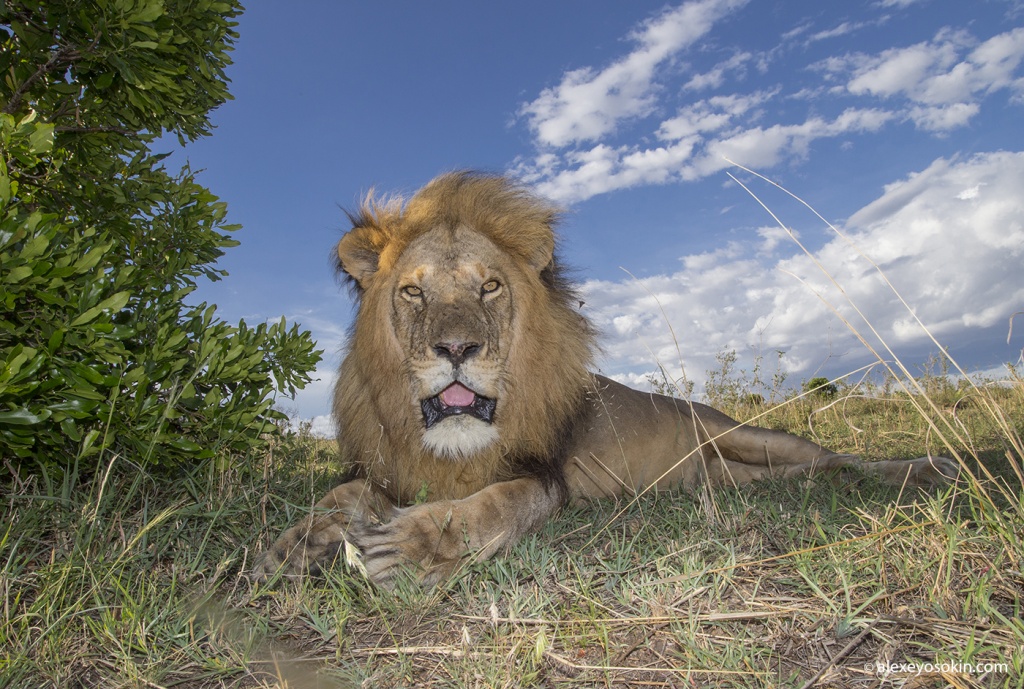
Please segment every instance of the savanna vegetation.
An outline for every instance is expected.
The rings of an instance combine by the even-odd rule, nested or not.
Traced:
[[[302,385],[316,360],[311,341],[294,327],[223,323],[210,305],[188,305],[197,280],[222,277],[213,261],[233,243],[223,205],[186,170],[171,175],[151,148],[166,131],[190,139],[207,133],[209,110],[228,98],[225,74],[238,6],[234,2],[133,0],[50,3],[10,0],[0,10],[2,165],[0,169],[0,458],[0,687],[797,687],[1020,687],[1024,681],[1024,508],[1022,504],[1024,381],[1014,368],[1001,381],[969,382],[948,373],[944,356],[918,371],[892,370],[871,380],[786,382],[781,372],[738,371],[735,353],[724,353],[708,376],[707,399],[735,416],[869,457],[954,456],[964,468],[960,482],[936,494],[886,488],[871,480],[765,481],[740,490],[640,495],[635,500],[575,506],[499,559],[466,563],[465,572],[439,588],[378,591],[342,563],[323,577],[253,583],[245,576],[255,556],[326,491],[340,474],[331,442],[279,429],[272,394]]]
[[[503,557],[466,566],[462,575],[432,591],[400,586],[394,593],[377,590],[342,562],[325,576],[255,585],[244,575],[256,554],[337,480],[333,442],[292,434],[220,471],[198,468],[172,482],[141,473],[115,454],[92,480],[49,492],[37,478],[5,481],[0,676],[0,685],[23,687],[448,687],[735,686],[740,687],[1021,686],[1024,657],[1020,436],[1024,428],[1024,380],[968,388],[922,375],[917,384],[956,392],[950,399],[876,386],[840,386],[835,400],[792,396],[780,405],[758,407],[758,422],[871,456],[915,456],[929,450],[962,457],[965,473],[958,485],[932,495],[883,487],[867,476],[855,482],[767,481],[739,490],[644,495],[635,500],[575,506]]]

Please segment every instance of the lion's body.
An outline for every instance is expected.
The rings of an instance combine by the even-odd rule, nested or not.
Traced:
[[[336,388],[334,408],[342,460],[353,476],[317,505],[322,510],[285,532],[266,556],[261,571],[299,573],[330,564],[346,540],[360,548],[371,579],[386,586],[397,571],[410,566],[427,583],[451,573],[469,552],[485,558],[541,525],[569,499],[633,495],[649,487],[742,484],[770,474],[805,474],[862,465],[857,457],[835,454],[813,443],[785,433],[745,426],[706,406],[634,390],[588,372],[595,347],[595,335],[555,258],[554,209],[505,179],[464,173],[441,176],[406,203],[366,204],[338,245],[339,267],[355,282],[361,302]],[[954,473],[955,465],[923,459],[910,462],[880,462],[867,465],[891,482],[928,486]]]

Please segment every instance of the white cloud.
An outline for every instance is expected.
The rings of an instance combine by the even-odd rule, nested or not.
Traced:
[[[893,117],[885,111],[849,109],[831,121],[815,117],[796,125],[774,125],[764,128],[759,127],[746,130],[725,138],[707,143],[707,154],[697,168],[702,176],[724,169],[729,164],[722,162],[726,158],[749,167],[771,167],[787,156],[805,156],[809,146],[816,139],[832,137],[854,132],[876,131]]]
[[[645,22],[628,36],[638,45],[633,51],[600,71],[587,67],[566,72],[558,86],[544,89],[537,98],[520,109],[520,115],[525,116],[539,143],[545,146],[563,147],[573,143],[591,141],[613,132],[620,121],[646,115],[655,105],[656,69],[680,51],[696,42],[710,31],[714,23],[745,4],[748,0],[693,0]]]
[[[739,95],[717,96],[688,105],[680,109],[676,116],[662,122],[657,132],[657,138],[664,140],[679,140],[697,134],[704,134],[720,130],[732,124],[736,119],[761,105],[776,95],[778,90],[760,91],[747,95]]]
[[[853,95],[885,98],[902,97],[917,105],[910,109],[908,118],[921,128],[932,131],[946,131],[964,125],[978,111],[977,98],[1007,88],[1019,97],[1024,91],[1024,80],[1016,74],[1024,58],[1024,28],[1018,28],[995,36],[977,45],[975,39],[965,32],[944,30],[932,40],[907,47],[888,49],[876,55],[855,54],[823,61],[816,67],[834,76],[845,73],[850,74],[845,88]]]
[[[792,29],[782,34],[781,38],[784,43],[790,42],[793,39],[807,32],[813,25],[809,22],[803,22]]]
[[[939,106],[914,106],[908,111],[907,116],[918,128],[940,134],[948,132],[958,127],[966,125],[970,119],[979,113],[981,107],[975,103],[954,103],[949,105]]]
[[[926,2],[929,0],[880,0],[879,5],[883,7],[890,7],[905,8],[911,5]]]
[[[724,83],[726,74],[731,72],[736,73],[742,77],[745,73],[745,66],[754,57],[751,53],[743,51],[735,54],[727,60],[718,64],[706,73],[695,75],[682,87],[686,90],[697,90],[718,88]]]
[[[719,351],[734,349],[745,356],[751,347],[785,350],[789,369],[798,375],[809,375],[831,355],[846,355],[848,371],[870,359],[863,347],[814,292],[819,294],[870,338],[867,328],[846,302],[848,296],[896,352],[931,348],[925,334],[867,260],[841,238],[830,239],[816,255],[842,288],[841,293],[804,254],[788,251],[780,228],[763,228],[744,246],[734,242],[716,252],[684,257],[678,272],[636,280],[587,282],[585,288],[588,314],[605,333],[605,371],[636,383],[663,365],[679,378],[681,362],[689,378],[700,383]],[[929,329],[944,344],[953,344],[973,330],[1000,324],[1024,302],[1024,285],[1019,278],[1024,251],[1024,153],[996,152],[961,161],[939,159],[924,170],[886,187],[882,195],[849,218],[844,231],[850,240],[876,262]]]
[[[534,137],[537,152],[533,158],[518,158],[510,171],[553,200],[567,204],[580,202],[599,194],[644,185],[700,180],[727,167],[724,158],[762,169],[805,158],[816,139],[874,132],[895,123],[908,122],[919,130],[941,138],[971,123],[981,113],[982,99],[996,91],[1009,91],[1013,103],[1024,103],[1024,26],[981,40],[965,29],[942,29],[928,40],[875,53],[854,53],[829,57],[808,67],[809,73],[818,75],[817,83],[783,77],[778,85],[751,92],[718,93],[676,107],[674,113],[655,123],[639,119],[666,110],[693,91],[722,90],[728,81],[741,81],[750,65],[766,58],[734,48],[708,71],[675,78],[676,87],[669,89],[669,72],[658,68],[693,48],[721,19],[743,7],[743,0],[695,0],[661,13],[630,33],[635,48],[602,70],[587,67],[566,73],[558,86],[549,88],[521,108]],[[806,35],[808,43],[847,34],[890,20],[890,13],[860,21],[846,21],[814,34],[807,22],[788,32],[788,36]],[[884,5],[906,7],[912,0],[894,0]],[[844,150],[853,150],[856,141],[843,141]],[[806,115],[793,114],[793,107],[804,107]],[[765,56],[783,49],[782,44],[760,55]]]
[[[814,117],[800,124],[731,130],[716,138],[704,140],[700,135],[725,128],[735,116],[756,102],[757,98],[725,97],[695,104],[676,117],[663,123],[658,135],[672,143],[653,148],[596,146],[587,151],[570,153],[564,156],[563,167],[553,166],[546,158],[544,175],[528,164],[520,164],[516,172],[526,180],[535,183],[538,192],[558,202],[566,203],[577,202],[600,194],[644,184],[663,184],[670,181],[701,179],[729,167],[726,157],[748,167],[768,168],[786,158],[806,156],[811,143],[817,139],[877,130],[894,117],[892,113],[871,109],[866,110],[850,109],[831,120]]]
[[[311,382],[301,390],[297,390],[294,399],[280,398],[275,406],[285,412],[294,422],[321,419],[314,425],[316,429],[325,430],[324,419],[328,419],[338,369],[344,344],[348,338],[346,329],[348,318],[338,317],[337,294],[332,292],[326,306],[318,310],[307,310],[287,317],[288,322],[299,324],[300,328],[309,330],[318,348],[323,351],[322,359],[311,375]],[[332,431],[320,435],[334,435]]]
[[[807,40],[807,43],[816,42],[848,34],[863,28],[866,24],[862,22],[844,22],[831,29],[821,31],[811,35]]]
[[[955,64],[960,47],[952,38],[936,42],[920,43],[909,47],[888,49],[876,56],[854,55],[846,57],[846,65],[854,64],[852,77],[847,84],[847,90],[856,95],[869,94],[877,96],[909,95],[913,91],[921,94],[923,85],[927,80],[951,68]],[[840,58],[836,66],[844,64]]]

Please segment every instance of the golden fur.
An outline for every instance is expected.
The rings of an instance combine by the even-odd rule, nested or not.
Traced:
[[[431,499],[462,498],[516,472],[512,463],[527,455],[551,459],[548,451],[558,443],[558,435],[582,403],[593,346],[593,331],[575,309],[575,295],[560,282],[553,261],[555,211],[502,179],[459,174],[436,179],[405,204],[393,200],[385,205],[368,199],[353,228],[337,246],[341,268],[356,280],[361,293],[360,310],[336,387],[333,409],[344,464],[364,467],[362,474],[399,504],[412,502],[425,484]],[[515,341],[506,363],[506,384],[498,420],[500,441],[460,467],[426,450],[420,440],[421,412],[410,398],[403,363],[408,355],[383,329],[389,324],[395,260],[415,238],[438,227],[454,230],[461,226],[472,227],[489,238],[515,262],[535,266],[535,270],[509,271],[520,310],[531,317],[513,320],[515,332],[502,335]],[[375,254],[380,256],[375,268],[362,260]],[[536,382],[544,381],[543,394]]]
[[[335,390],[334,408],[342,463],[351,468],[350,479],[329,493],[311,516],[285,532],[267,553],[257,572],[299,574],[330,565],[346,541],[360,549],[369,578],[385,587],[404,569],[428,584],[452,573],[468,554],[486,558],[540,525],[570,499],[632,494],[648,486],[744,483],[770,474],[793,475],[866,466],[891,482],[930,486],[956,474],[955,464],[940,458],[863,465],[857,457],[837,454],[793,435],[745,426],[708,407],[630,389],[589,372],[595,336],[555,258],[555,209],[506,178],[455,172],[435,179],[406,202],[367,200],[337,247],[339,268],[354,282],[360,305]]]

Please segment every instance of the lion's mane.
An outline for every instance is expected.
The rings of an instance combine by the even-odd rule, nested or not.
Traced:
[[[558,219],[557,210],[505,178],[464,172],[440,176],[407,201],[400,198],[378,199],[370,192],[358,212],[350,215],[354,227],[338,244],[338,267],[354,280],[358,309],[335,390],[333,410],[343,460],[353,466],[352,476],[369,479],[376,487],[400,503],[410,503],[426,485],[430,500],[465,497],[493,482],[524,475],[536,475],[565,492],[563,462],[585,403],[595,342],[594,328],[579,312],[580,302],[555,254],[554,226]],[[436,456],[422,446],[422,413],[412,396],[404,349],[395,334],[391,305],[394,277],[391,270],[404,249],[419,235],[439,227],[455,229],[461,225],[484,235],[500,248],[506,260],[515,313],[511,330],[500,334],[512,342],[502,379],[503,389],[494,418],[500,441],[459,462]]]

